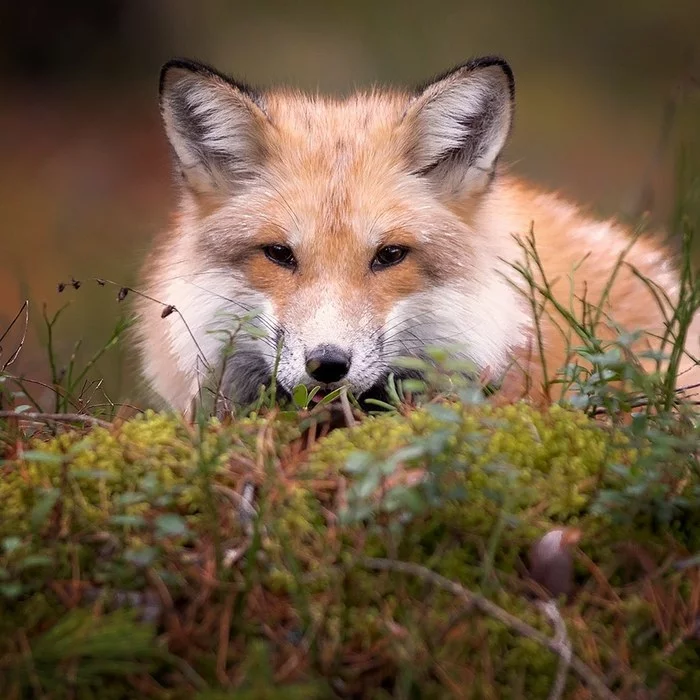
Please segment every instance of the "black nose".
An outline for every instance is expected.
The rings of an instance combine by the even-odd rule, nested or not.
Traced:
[[[331,383],[336,382],[344,378],[349,372],[351,361],[350,355],[337,346],[329,345],[320,345],[308,353],[306,360],[306,372],[314,379],[323,383]]]

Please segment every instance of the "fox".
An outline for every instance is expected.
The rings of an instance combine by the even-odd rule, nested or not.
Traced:
[[[561,368],[568,360],[566,335],[551,314],[536,314],[522,280],[525,251],[518,237],[533,234],[541,267],[554,293],[564,299],[602,299],[618,326],[601,323],[601,337],[614,338],[620,328],[644,332],[645,348],[664,333],[666,320],[659,296],[676,301],[680,284],[678,267],[668,247],[656,238],[634,237],[632,229],[616,221],[595,218],[557,192],[545,191],[513,175],[500,159],[514,122],[515,86],[513,70],[502,56],[484,56],[467,61],[414,88],[370,88],[339,98],[283,87],[259,89],[190,59],[171,59],[160,69],[159,108],[169,144],[178,199],[170,224],[153,247],[141,271],[143,295],[137,300],[136,340],[144,382],[162,403],[187,414],[203,388],[208,371],[220,367],[217,389],[233,405],[251,403],[274,378],[279,393],[290,395],[299,384],[318,392],[317,399],[344,386],[357,397],[382,396],[390,372],[400,379],[415,371],[395,367],[397,356],[425,357],[426,348],[447,343],[482,376],[498,376],[505,400],[545,401],[546,368]],[[700,326],[695,316],[680,371],[687,385],[700,381],[698,365]]]

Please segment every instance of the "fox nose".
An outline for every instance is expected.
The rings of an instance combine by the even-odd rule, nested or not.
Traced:
[[[339,381],[345,377],[349,371],[351,363],[350,355],[339,347],[332,345],[320,345],[308,353],[306,360],[306,371],[312,378],[322,383],[328,384]]]

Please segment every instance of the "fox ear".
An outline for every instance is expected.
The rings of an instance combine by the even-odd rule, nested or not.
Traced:
[[[514,98],[514,81],[512,72],[505,59],[486,57],[470,61],[437,78],[419,89],[417,96],[409,106],[405,119],[409,127],[409,159],[414,173],[430,178],[437,186],[453,195],[485,187],[490,181],[498,158],[507,140],[512,122]]]
[[[165,130],[186,183],[193,191],[200,194],[233,187],[255,176],[259,171],[265,156],[263,134],[269,123],[263,110],[261,97],[247,86],[235,82],[207,66],[189,61],[177,59],[170,61],[163,66],[160,77],[160,107]]]

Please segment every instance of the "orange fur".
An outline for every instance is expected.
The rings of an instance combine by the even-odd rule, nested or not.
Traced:
[[[476,110],[482,86],[495,89],[505,105],[505,88],[491,65],[454,72],[417,95],[395,91],[376,91],[339,101],[284,91],[268,92],[258,99],[214,73],[174,71],[173,85],[195,85],[202,107],[223,103],[220,118],[206,123],[215,145],[226,141],[244,175],[231,174],[215,157],[203,168],[187,140],[178,110],[168,110],[166,81],[165,121],[184,176],[179,216],[146,267],[147,293],[177,307],[191,330],[174,314],[158,326],[157,309],[140,302],[140,337],[145,377],[169,403],[185,409],[202,379],[196,363],[217,358],[210,336],[216,313],[239,306],[263,308],[266,326],[282,333],[290,348],[281,363],[281,386],[290,392],[295,383],[316,384],[304,371],[304,355],[319,344],[339,345],[354,358],[347,383],[361,392],[385,377],[391,356],[420,352],[419,344],[456,339],[479,368],[504,369],[513,357],[522,365],[506,377],[506,395],[541,399],[544,373],[526,300],[513,286],[524,286],[509,264],[523,260],[513,236],[534,230],[539,256],[556,295],[567,305],[570,294],[596,302],[631,233],[617,223],[596,221],[555,195],[545,194],[498,170],[473,166],[479,159],[493,166],[509,126],[502,111],[476,115],[493,122],[473,122],[485,135],[485,146],[475,145],[461,160],[445,160],[418,171],[432,152],[443,154],[457,130],[469,122],[452,117],[455,109]],[[621,267],[605,310],[626,329],[663,333],[663,316],[648,290],[626,266]],[[640,239],[625,259],[675,297],[678,291],[678,276],[666,250],[650,239]],[[541,330],[549,375],[567,361],[566,340],[552,319],[544,317]],[[404,262],[377,272],[371,265],[377,250],[386,245],[405,246],[410,250]],[[270,262],[261,247],[276,244],[290,247],[297,266],[293,271]],[[687,359],[684,383],[697,381],[698,369]],[[687,348],[698,355],[698,321]],[[226,119],[234,111],[237,130],[227,130]],[[599,333],[612,338],[613,331],[602,323]],[[401,329],[401,335],[390,336],[392,323]],[[270,368],[270,346],[262,354]]]

